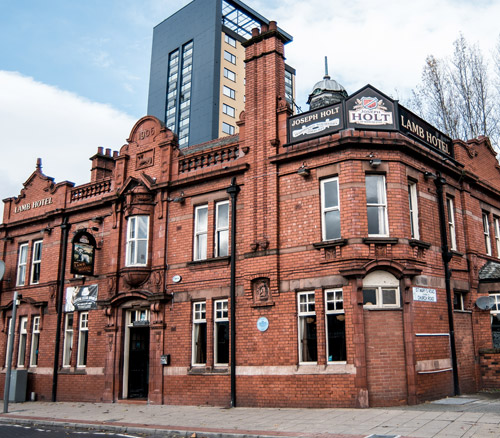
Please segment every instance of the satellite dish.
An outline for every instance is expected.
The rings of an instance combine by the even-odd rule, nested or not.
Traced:
[[[479,297],[476,301],[476,305],[479,309],[484,310],[491,310],[494,306],[494,298],[490,296],[482,296],[484,297]]]
[[[5,271],[5,264],[4,262],[0,260],[0,281],[1,281],[4,275]]]

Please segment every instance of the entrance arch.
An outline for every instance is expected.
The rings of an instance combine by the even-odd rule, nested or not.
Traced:
[[[161,404],[163,399],[163,370],[159,358],[163,355],[164,343],[164,324],[163,320],[164,304],[169,298],[165,293],[152,293],[148,291],[137,291],[121,292],[107,302],[101,302],[107,321],[105,330],[106,334],[106,346],[105,385],[103,393],[103,400],[113,402],[122,399],[144,399],[152,403]]]

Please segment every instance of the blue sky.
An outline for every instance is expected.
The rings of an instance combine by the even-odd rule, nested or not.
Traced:
[[[148,80],[153,27],[188,1],[153,1],[51,0],[43,1],[31,0],[11,1],[1,0],[0,35],[3,42],[0,48],[0,66],[1,70],[14,71],[32,77],[37,81],[71,92],[95,102],[111,105],[117,109],[138,118],[146,114]]]
[[[44,173],[58,181],[69,180],[81,185],[90,179],[90,157],[102,146],[118,150],[125,142],[135,121],[146,114],[152,34],[153,27],[186,4],[188,0],[43,0],[0,0],[0,153],[0,199],[18,195],[23,184],[35,168],[37,158],[42,157]],[[286,47],[287,62],[297,69],[297,102],[306,111],[307,95],[324,74],[324,56],[328,56],[330,75],[345,87],[349,94],[370,83],[392,97],[404,99],[419,82],[425,58],[429,53],[441,57],[451,55],[453,42],[461,31],[471,43],[477,42],[487,58],[499,39],[500,1],[496,0],[398,0],[376,2],[365,0],[279,0],[247,0],[247,4],[293,35],[294,41]]]

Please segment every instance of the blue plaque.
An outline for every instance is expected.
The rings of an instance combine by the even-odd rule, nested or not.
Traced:
[[[257,322],[257,327],[259,331],[264,332],[268,329],[269,325],[269,322],[267,318],[265,317],[260,317]]]

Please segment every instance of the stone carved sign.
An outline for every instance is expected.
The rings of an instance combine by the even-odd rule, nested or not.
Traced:
[[[138,170],[146,168],[154,165],[154,150],[150,150],[137,154],[136,159],[136,170]]]
[[[154,138],[158,133],[157,127],[156,127],[154,122],[148,120],[140,123],[135,132],[131,140],[134,141],[141,145],[153,142]]]
[[[272,297],[270,291],[270,282],[269,278],[262,277],[253,280],[252,284],[252,288],[254,300],[255,303],[261,305],[272,304]]]

